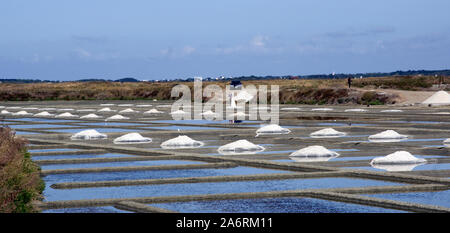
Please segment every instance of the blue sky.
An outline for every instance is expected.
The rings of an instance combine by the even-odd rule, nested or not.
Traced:
[[[255,0],[230,0],[224,1],[202,0],[157,1],[135,0],[126,1],[106,0],[82,0],[72,1],[50,0],[1,0],[0,5],[0,78],[25,78],[59,80],[72,80],[90,78],[116,79],[126,77],[135,77],[142,80],[149,79],[186,78],[195,76],[288,75],[330,73],[381,72],[415,69],[448,69],[450,58],[450,0],[384,0],[372,1],[350,0],[283,0],[277,1]]]

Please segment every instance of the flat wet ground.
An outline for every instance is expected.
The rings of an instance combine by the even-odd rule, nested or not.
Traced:
[[[279,193],[295,190],[321,190],[354,188],[361,189],[377,185],[381,191],[386,186],[402,187],[417,184],[409,181],[394,182],[399,174],[428,180],[421,183],[443,185],[443,190],[449,189],[450,167],[450,147],[443,145],[443,140],[450,137],[450,117],[434,113],[450,111],[450,107],[426,107],[422,106],[394,107],[404,111],[390,113],[381,111],[395,108],[387,106],[319,106],[333,109],[329,111],[312,111],[316,106],[289,105],[279,107],[297,107],[301,110],[280,110],[280,126],[291,129],[290,134],[262,135],[256,137],[256,131],[259,127],[271,123],[260,119],[234,123],[227,120],[212,121],[206,120],[173,120],[170,114],[170,101],[53,101],[49,102],[9,102],[2,104],[14,112],[30,107],[27,111],[34,114],[45,110],[53,114],[59,114],[61,109],[73,108],[72,113],[80,116],[92,113],[99,115],[100,119],[22,117],[2,115],[2,123],[16,130],[16,134],[27,138],[33,144],[28,147],[34,161],[40,162],[41,170],[100,169],[96,171],[84,170],[80,173],[46,174],[43,178],[46,184],[42,206],[45,212],[125,212],[114,207],[115,200],[139,198],[190,196],[254,193],[246,194],[250,199],[201,201],[187,201],[183,200],[167,203],[148,203],[148,205],[178,212],[380,212],[400,212],[405,210],[401,202],[388,207],[378,207],[375,200],[354,201],[332,200],[317,193],[317,198],[293,197],[278,197]],[[367,197],[434,206],[450,209],[448,191],[422,192],[411,190],[404,192],[389,191],[385,189],[378,194],[364,194],[362,190],[359,198]],[[372,167],[369,162],[374,158],[402,150],[407,151],[417,157],[426,159],[427,163],[414,166],[382,167]],[[338,157],[321,160],[313,159],[292,159],[289,155],[295,151],[311,145],[320,145],[338,153]],[[217,149],[221,146],[241,139],[245,139],[266,149],[260,152],[229,155],[219,153]],[[162,149],[160,143],[180,135],[186,135],[205,144],[201,147],[180,149]],[[408,139],[390,142],[375,142],[368,140],[369,136],[389,129],[408,135]],[[139,132],[142,136],[152,138],[152,142],[143,144],[114,144],[113,139],[130,132]],[[108,138],[103,140],[71,140],[69,136],[86,129],[95,129],[101,133],[107,134]],[[304,172],[318,174],[333,171],[346,171],[345,177],[334,175],[314,178],[307,176],[303,178],[277,178],[277,174],[295,174]],[[316,138],[308,136],[311,132],[330,127],[347,134],[343,137],[327,138]],[[95,207],[83,205],[83,200],[113,198],[112,204],[99,204]],[[87,183],[90,187],[60,189],[51,185],[56,184],[74,184]],[[108,117],[118,114],[131,118],[127,120],[104,121]],[[117,112],[130,107],[140,113],[122,114]],[[163,114],[142,114],[152,108],[158,108]],[[107,104],[116,112],[97,112]],[[364,108],[367,112],[344,112],[352,108]],[[358,170],[371,173],[362,177],[356,174]],[[256,198],[251,195],[267,195],[273,198]],[[62,201],[76,201],[76,208]],[[133,184],[137,180],[143,180],[144,184]],[[81,109],[92,109],[88,112],[76,111]],[[61,209],[55,205],[68,205]],[[378,174],[382,175],[389,178],[380,178]],[[161,180],[159,185],[153,180]],[[101,182],[111,182],[106,186]],[[113,170],[123,168],[127,171]],[[201,167],[209,164],[213,167]]]

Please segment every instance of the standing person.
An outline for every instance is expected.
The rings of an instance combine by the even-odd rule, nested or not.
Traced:
[[[347,80],[348,84],[348,88],[350,89],[351,88],[352,78],[350,77],[349,76]]]

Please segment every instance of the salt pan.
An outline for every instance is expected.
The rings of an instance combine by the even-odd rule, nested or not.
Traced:
[[[308,146],[308,147],[298,150],[290,154],[289,156],[300,157],[336,157],[340,155],[336,152],[329,150],[322,146]]]
[[[203,146],[204,144],[203,142],[194,140],[187,136],[183,135],[177,137],[166,141],[161,144],[161,147],[164,149],[174,149],[191,148],[195,148]]]
[[[74,117],[78,117],[78,115],[74,115],[68,112],[67,112],[60,114],[55,116],[55,117],[60,118],[67,118]]]
[[[289,129],[283,128],[276,124],[272,124],[261,127],[256,132],[257,135],[276,134],[289,134],[291,131]]]
[[[83,140],[100,139],[106,139],[107,137],[107,135],[99,133],[99,132],[93,129],[88,129],[90,130],[84,130],[73,135],[71,137],[72,140]]]
[[[371,164],[411,164],[426,163],[426,160],[421,158],[417,158],[406,151],[397,151],[397,152],[387,155],[388,156],[378,157],[374,158],[370,163]]]
[[[152,142],[152,139],[147,137],[144,137],[138,133],[129,133],[122,136],[115,139],[114,139],[113,143],[116,144],[133,144],[144,143],[148,143]]]
[[[79,118],[84,119],[95,119],[102,118],[102,117],[95,114],[90,114],[82,116]]]
[[[246,140],[239,140],[222,146],[218,148],[218,152],[222,154],[250,154],[260,152],[265,150],[265,148],[261,146],[257,145],[254,144]]]
[[[105,119],[107,120],[123,120],[130,119],[129,117],[125,117],[121,115],[118,114],[107,118]]]
[[[323,138],[334,137],[338,137],[345,136],[346,134],[346,133],[335,130],[332,128],[324,128],[326,129],[319,130],[311,133],[310,136],[314,138]]]

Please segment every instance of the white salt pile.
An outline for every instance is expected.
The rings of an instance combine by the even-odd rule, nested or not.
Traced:
[[[164,108],[169,108],[172,106],[170,105],[159,105],[155,107]]]
[[[21,109],[21,107],[13,106],[9,106],[11,107],[6,107],[6,109]]]
[[[107,135],[99,133],[99,132],[93,129],[89,129],[91,130],[84,130],[73,135],[71,137],[72,140],[83,140],[100,139],[106,139],[107,137]]]
[[[68,112],[67,112],[60,114],[55,116],[55,117],[60,118],[67,118],[74,117],[78,117],[78,115],[74,115]]]
[[[340,155],[336,152],[329,150],[322,146],[308,146],[308,147],[298,150],[290,154],[289,156],[300,157],[336,157]]]
[[[32,115],[34,116],[38,116],[36,117],[43,116],[45,117],[54,116],[54,114],[51,114],[46,111],[45,111]]]
[[[130,108],[125,109],[118,112],[120,113],[137,113],[140,111],[136,111]]]
[[[93,112],[97,110],[94,109],[80,109],[75,111],[79,112]]]
[[[406,135],[402,135],[392,130],[387,130],[380,133],[368,136],[370,141],[387,142],[398,142],[399,140],[403,140],[408,138],[408,136]]]
[[[233,114],[231,114],[231,116],[236,117],[244,117],[248,115],[249,114],[245,114],[244,112],[237,112]]]
[[[5,106],[0,106],[0,110],[1,109],[5,108]]]
[[[114,106],[115,104],[110,103],[106,103],[104,104],[100,104],[100,106]]]
[[[92,114],[85,115],[80,117],[82,119],[95,119],[102,118],[102,117],[92,113]]]
[[[118,114],[107,118],[105,119],[107,120],[123,120],[130,119],[129,117],[125,117],[121,115]]]
[[[129,106],[133,106],[135,104],[118,104],[120,105],[116,105],[119,106],[125,107]]]
[[[299,157],[291,156],[290,159],[295,161],[296,162],[325,162],[330,160],[331,159],[335,158],[337,156],[333,157],[332,156],[328,157]]]
[[[108,107],[104,107],[106,108],[103,108],[97,111],[100,112],[114,112],[117,110],[113,110]]]
[[[153,99],[154,102],[158,101],[156,100],[158,99]]]
[[[12,113],[6,110],[2,110],[1,113],[2,114],[10,114]]]
[[[194,140],[187,136],[183,135],[177,137],[166,141],[161,144],[161,147],[164,149],[172,149],[191,148],[195,148],[203,146],[204,144],[203,142]]]
[[[450,112],[437,112],[435,113],[431,113],[434,114],[439,114],[446,115],[450,114]]]
[[[141,105],[136,105],[136,107],[150,107],[153,105],[147,104],[139,104]]]
[[[288,111],[300,111],[301,109],[302,108],[294,107],[284,107],[286,108],[282,108],[279,110]]]
[[[218,152],[222,154],[250,154],[260,152],[265,150],[265,148],[261,146],[257,145],[254,144],[246,140],[239,140],[222,146],[218,148]]]
[[[450,147],[450,138],[448,138],[444,140],[443,143],[445,145],[448,147]]]
[[[421,158],[417,158],[408,152],[406,151],[397,151],[397,152],[390,154],[386,156],[378,157],[374,158],[370,163],[371,164],[411,164],[426,163],[426,160]]]
[[[163,112],[158,110],[154,108],[148,111],[144,112],[144,114],[156,114],[163,113]]]
[[[313,108],[315,109],[311,109],[311,111],[331,111],[334,109],[330,108]]]
[[[245,90],[241,90],[234,98],[234,100],[240,102],[238,101],[243,101],[247,102],[254,98],[254,96],[249,93],[244,89]]]
[[[343,111],[348,112],[367,112],[367,110],[363,109],[346,109]]]
[[[389,110],[383,110],[379,112],[403,112],[403,110],[393,109]]]
[[[45,111],[54,111],[57,109],[55,108],[43,108],[40,110]]]
[[[310,136],[316,138],[321,138],[334,137],[338,137],[345,136],[346,134],[346,133],[335,130],[332,128],[326,128],[321,130],[320,130],[310,133]]]
[[[373,168],[385,170],[391,172],[410,171],[411,171],[416,167],[422,165],[423,163],[421,164],[371,164],[371,165]]]
[[[127,134],[126,134],[113,140],[113,143],[116,144],[133,144],[144,143],[148,143],[152,142],[152,139],[147,137],[144,137],[138,133],[129,133]]]
[[[218,114],[215,113],[210,110],[207,111],[199,114],[204,116],[207,117],[216,117]]]
[[[25,110],[38,110],[38,108],[34,107],[26,107],[21,109]]]
[[[264,106],[257,106],[259,107],[254,107],[250,109],[252,110],[267,110],[271,108]]]
[[[257,136],[260,135],[277,134],[289,134],[291,131],[289,129],[283,128],[276,124],[269,124],[271,125],[267,125],[260,128],[256,131]]]
[[[20,112],[12,113],[12,115],[17,116],[23,116],[32,115],[32,113],[29,113],[25,111],[18,111]]]
[[[423,100],[422,104],[441,105],[450,105],[450,95],[445,91],[438,91],[430,97],[424,101]]]
[[[185,111],[181,110],[176,110],[178,111],[171,112],[171,115],[182,115],[187,114]]]

